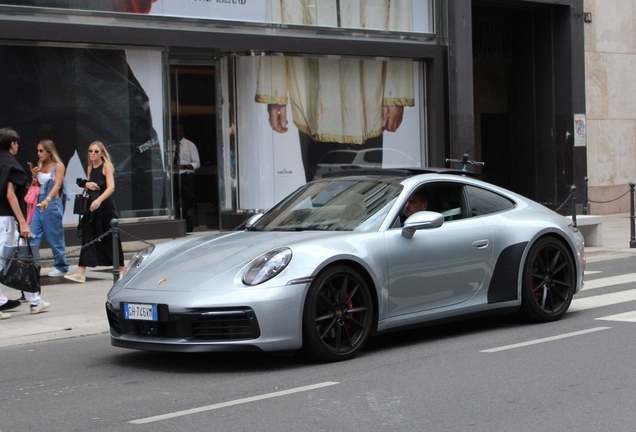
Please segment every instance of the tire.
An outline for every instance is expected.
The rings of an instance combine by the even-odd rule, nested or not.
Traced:
[[[303,349],[312,356],[321,360],[331,362],[347,360],[355,357],[366,342],[371,332],[373,315],[373,305],[369,289],[363,278],[354,270],[349,267],[340,265],[327,268],[316,277],[308,292],[303,311]]]
[[[522,313],[530,319],[536,322],[548,322],[560,319],[567,311],[571,303],[576,285],[576,269],[570,253],[561,242],[553,238],[546,237],[539,240],[531,249],[524,264],[522,288]]]

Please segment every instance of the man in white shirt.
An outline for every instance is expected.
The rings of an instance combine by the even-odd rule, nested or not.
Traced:
[[[173,183],[173,190],[175,210],[176,217],[186,220],[187,232],[193,232],[193,223],[189,211],[193,204],[193,199],[194,193],[193,189],[194,171],[200,167],[200,160],[198,151],[194,143],[184,137],[184,130],[183,126],[178,124],[172,136],[178,140],[173,140],[173,168],[175,176]]]

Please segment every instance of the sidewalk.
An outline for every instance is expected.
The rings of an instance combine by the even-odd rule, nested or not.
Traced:
[[[28,303],[15,309],[8,312],[12,315],[11,319],[0,321],[0,348],[36,342],[108,333],[108,325],[105,310],[106,295],[113,282],[112,269],[94,270],[88,269],[86,284],[73,283],[63,278],[53,278],[43,277],[42,298],[51,303],[51,308],[37,315],[30,315]],[[603,215],[603,246],[586,248],[587,261],[592,262],[636,256],[636,248],[630,250],[630,221],[629,214]],[[17,291],[3,287],[3,292],[10,298],[14,299],[20,296]],[[46,276],[53,268],[42,268],[42,274]],[[71,265],[70,274],[77,272],[77,265]],[[141,244],[139,249],[145,247]]]

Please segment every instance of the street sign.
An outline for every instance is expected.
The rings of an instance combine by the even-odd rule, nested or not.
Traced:
[[[585,114],[574,114],[574,147],[586,147],[586,118]]]

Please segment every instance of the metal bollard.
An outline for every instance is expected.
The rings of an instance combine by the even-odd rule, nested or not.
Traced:
[[[630,186],[630,194],[631,198],[630,209],[631,235],[630,244],[630,248],[636,248],[636,232],[635,225],[636,221],[635,210],[635,183],[631,181]]]
[[[588,192],[588,177],[584,177],[584,199],[582,211],[583,215],[587,215],[588,213],[588,203],[589,199]]]
[[[112,230],[113,252],[113,282],[116,283],[120,277],[119,270],[119,250],[118,246],[119,230],[119,223],[117,218],[112,218],[110,223]]]
[[[577,228],[576,211],[576,188],[573,184],[570,189],[571,190],[571,194],[570,195],[572,199],[572,216],[573,226]]]

